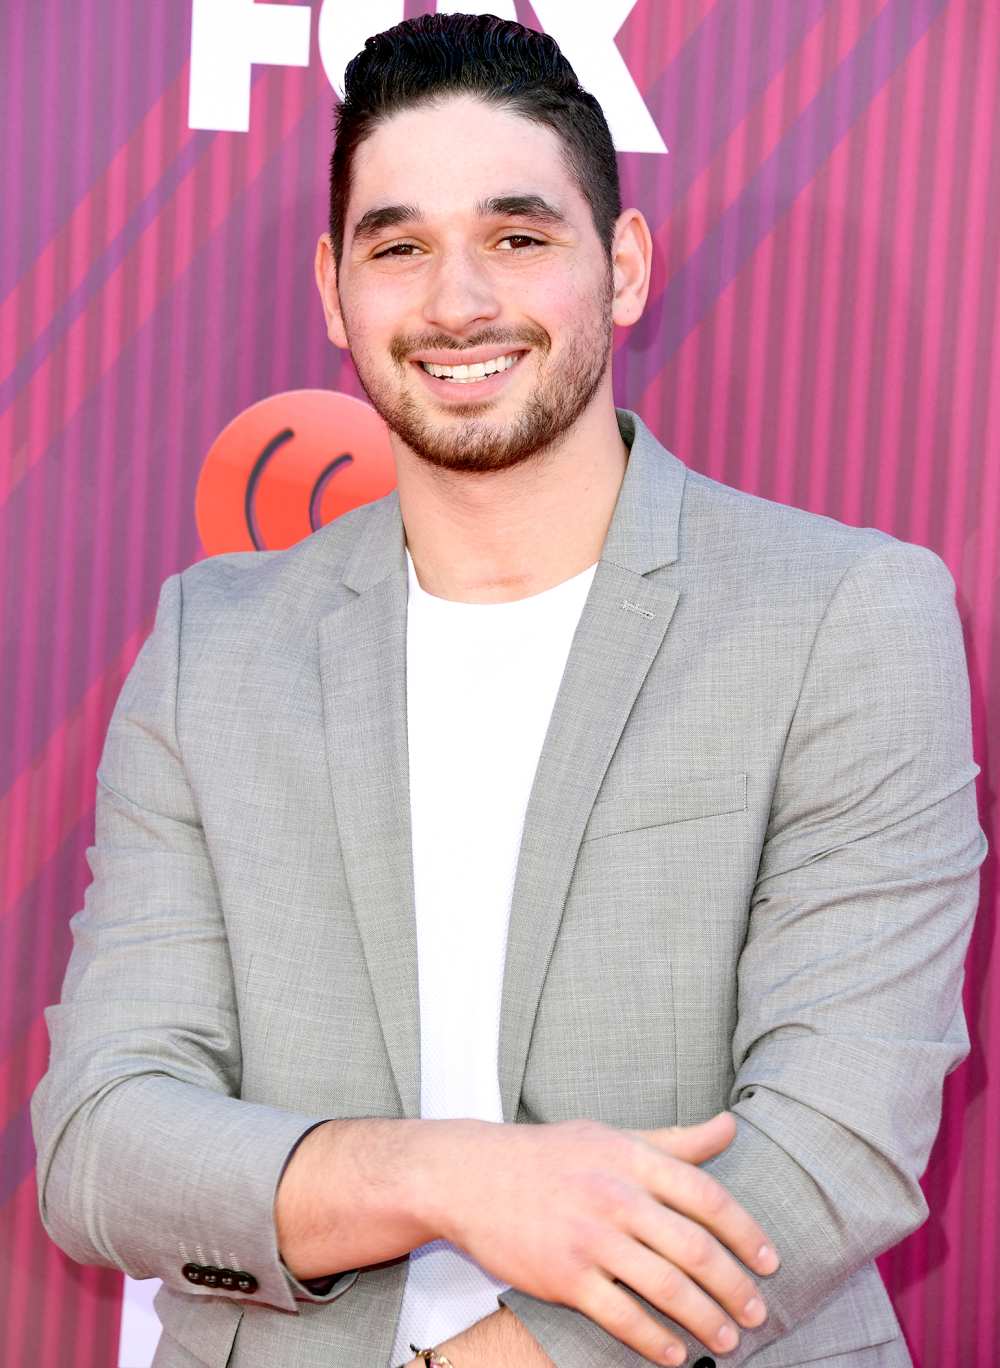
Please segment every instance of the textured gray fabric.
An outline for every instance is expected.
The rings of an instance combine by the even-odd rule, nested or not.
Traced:
[[[527,813],[511,912],[498,1054],[504,1121],[534,1123],[584,1116],[627,1129],[694,1123],[730,1106],[739,1134],[708,1166],[775,1238],[784,1266],[763,1284],[771,1315],[723,1361],[772,1368],[824,1360],[842,1368],[910,1362],[872,1258],[919,1226],[927,1211],[918,1183],[939,1123],[943,1077],[969,1052],[960,994],[986,841],[976,817],[967,669],[950,572],[930,550],[742,493],[685,469],[628,410],[618,416],[631,458],[550,722]],[[164,582],[155,625],[121,691],[100,760],[91,887],[71,924],[75,940],[60,1004],[46,1009],[52,1060],[31,1101],[42,1220],[71,1258],[164,1280],[155,1304],[167,1331],[156,1364],[291,1368],[388,1361],[406,1273],[405,1259],[344,1274],[324,1298],[310,1293],[280,1263],[273,1224],[273,1195],[289,1151],[307,1128],[328,1117],[419,1116],[419,1029],[407,773],[405,692],[406,564],[396,493],[345,515],[287,551],[215,556]],[[512,1289],[500,1294],[561,1368],[646,1362],[581,1314]],[[187,1259],[249,1270],[260,1284],[250,1297],[190,1286],[180,1273]]]

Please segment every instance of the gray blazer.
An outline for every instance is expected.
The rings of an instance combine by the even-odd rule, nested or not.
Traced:
[[[931,550],[743,493],[685,468],[629,410],[617,412],[631,456],[596,573],[577,629],[530,795],[511,910],[497,1063],[505,1122],[536,1123],[586,1116],[625,1129],[696,1123],[729,1106],[738,1118],[736,1140],[706,1165],[775,1239],[784,1266],[762,1284],[771,1314],[724,1362],[766,1368],[900,1366],[911,1362],[872,1257],[914,1231],[928,1214],[919,1184],[939,1123],[943,1079],[969,1052],[960,991],[986,840],[977,822],[967,669],[951,574]],[[52,1060],[32,1099],[41,1216],[50,1235],[73,1259],[161,1280],[159,1368],[322,1368],[389,1364],[407,1259],[344,1272],[324,1297],[297,1283],[280,1262],[272,1213],[277,1182],[298,1137],[328,1117],[419,1117],[418,993],[408,806],[405,673],[407,574],[397,493],[351,511],[286,551],[216,555],[164,581],[154,628],[118,697],[99,766],[92,884],[71,923],[74,939],[60,1004],[46,1009]],[[500,1296],[561,1368],[632,1367],[647,1362],[578,1311],[510,1289]],[[249,1274],[256,1287],[193,1285],[182,1271],[190,1263]],[[692,1362],[715,1359],[686,1332]]]

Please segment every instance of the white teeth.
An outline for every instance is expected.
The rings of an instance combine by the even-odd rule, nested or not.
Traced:
[[[484,363],[464,364],[453,367],[424,362],[420,363],[425,370],[436,377],[449,379],[457,383],[472,383],[498,371],[511,368],[519,358],[519,354],[510,354],[492,359]]]

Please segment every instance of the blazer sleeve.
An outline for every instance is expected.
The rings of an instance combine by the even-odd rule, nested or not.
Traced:
[[[691,1363],[704,1353],[736,1366],[810,1317],[861,1266],[917,1229],[929,1212],[919,1185],[940,1123],[943,1080],[970,1052],[962,1001],[964,962],[978,900],[979,870],[988,848],[977,818],[968,675],[952,577],[940,557],[925,548],[891,539],[852,564],[833,591],[815,635],[785,744],[750,908],[749,929],[738,967],[738,1016],[732,1043],[735,1078],[728,1103],[738,1125],[732,1144],[703,1165],[757,1219],[783,1257],[777,1274],[758,1280],[770,1313],[761,1328],[742,1329],[739,1348],[722,1358],[641,1298],[642,1307],[683,1339]],[[511,1290],[499,1294],[560,1368],[647,1362],[579,1312]]]
[[[296,1280],[280,1260],[274,1220],[274,1197],[286,1162],[305,1132],[329,1117],[306,1115],[241,1100],[240,1032],[225,924],[194,796],[187,780],[175,728],[182,617],[182,577],[174,574],[162,585],[154,626],[120,692],[109,726],[97,775],[95,842],[86,853],[93,877],[81,909],[70,920],[73,943],[59,1003],[44,1011],[50,1038],[49,1067],[31,1097],[40,1216],[48,1234],[74,1261],[120,1269],[134,1278],[158,1277],[176,1292],[253,1301],[297,1313],[299,1301],[332,1301],[355,1282],[359,1270],[344,1271],[322,1296]],[[191,1284],[181,1271],[190,1262],[249,1273],[258,1285],[252,1293]]]

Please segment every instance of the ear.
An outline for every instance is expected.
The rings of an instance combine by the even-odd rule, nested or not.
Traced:
[[[326,323],[326,331],[331,342],[343,349],[350,349],[344,328],[337,286],[337,270],[331,241],[328,233],[323,233],[318,241],[315,259],[315,278],[322,302]]]
[[[643,312],[650,285],[652,257],[652,238],[647,222],[639,209],[631,208],[624,211],[617,220],[612,254],[614,293],[612,307],[613,320],[616,325],[627,326],[635,323]]]

